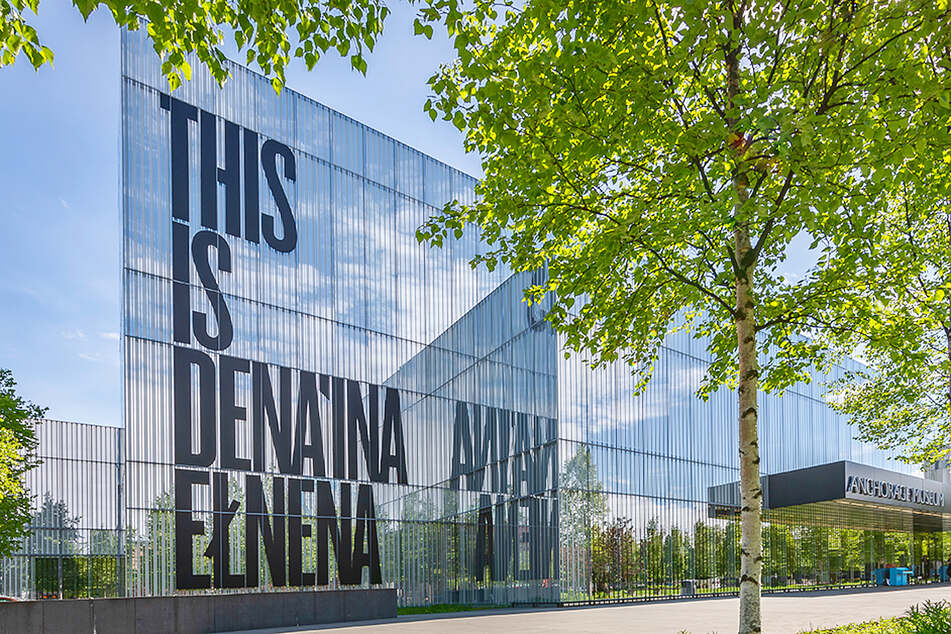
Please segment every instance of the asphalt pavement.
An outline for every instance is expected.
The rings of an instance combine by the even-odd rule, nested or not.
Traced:
[[[676,634],[682,632],[693,634],[725,634],[737,631],[738,598],[715,598],[668,601],[597,607],[492,610],[436,615],[405,616],[381,621],[336,624],[313,627],[255,630],[254,634],[314,633],[332,630],[341,634],[442,634],[447,632],[463,634],[480,633],[504,634],[513,633],[622,633]],[[837,592],[819,592],[767,595],[762,598],[763,630],[766,634],[796,634],[816,628],[902,615],[910,606],[929,600],[951,600],[951,584],[901,588],[879,588]]]

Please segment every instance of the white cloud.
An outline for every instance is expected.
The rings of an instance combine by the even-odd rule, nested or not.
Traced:
[[[60,332],[61,337],[68,340],[86,340],[87,337],[84,331],[75,328],[66,330]]]
[[[119,341],[119,334],[116,332],[100,332],[99,334],[100,338],[105,339],[111,341]]]
[[[112,367],[119,367],[119,360],[115,354],[111,354],[110,351],[104,352],[78,353],[77,356],[85,361],[97,364],[105,364]]]

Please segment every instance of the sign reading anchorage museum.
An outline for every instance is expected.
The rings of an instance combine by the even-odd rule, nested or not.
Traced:
[[[471,535],[459,545],[460,574],[477,580],[538,579],[556,576],[555,427],[551,411],[538,412],[535,397],[487,402],[467,378],[465,389],[452,387],[459,367],[442,359],[459,355],[432,342],[448,331],[492,288],[456,303],[461,309],[440,311],[434,292],[452,293],[459,280],[431,265],[419,255],[413,233],[432,207],[471,190],[472,180],[288,91],[278,98],[263,79],[239,68],[223,91],[204,77],[168,95],[151,52],[137,34],[123,34],[123,342],[127,468],[125,493],[129,539],[145,544],[128,582],[147,595],[183,590],[385,583],[386,562],[407,566],[385,538],[426,519],[448,533],[461,527]],[[410,573],[432,587],[423,569]]]

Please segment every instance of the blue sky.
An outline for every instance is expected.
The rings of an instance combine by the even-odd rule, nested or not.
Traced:
[[[34,23],[45,42],[56,54],[54,67],[35,72],[23,59],[0,71],[0,196],[0,364],[13,370],[23,396],[49,408],[50,418],[117,425],[121,423],[119,344],[119,211],[118,207],[119,95],[119,32],[105,12],[96,11],[86,24],[72,6],[47,0]],[[412,11],[397,2],[376,51],[370,57],[367,77],[351,71],[348,63],[328,54],[311,73],[297,62],[288,72],[288,86],[477,177],[480,173],[477,158],[463,153],[461,135],[447,122],[432,123],[421,107],[430,93],[425,81],[442,61],[451,59],[451,50],[444,40],[428,41],[412,36]]]

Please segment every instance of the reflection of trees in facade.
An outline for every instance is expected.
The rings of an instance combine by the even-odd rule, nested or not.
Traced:
[[[696,579],[711,579],[722,575],[723,567],[719,565],[720,560],[717,555],[722,551],[717,548],[718,542],[722,541],[722,535],[725,531],[720,527],[701,521],[697,521],[693,530],[693,557]]]
[[[697,593],[736,591],[739,568],[739,526],[735,520],[700,517],[686,524],[654,511],[642,516],[612,512],[589,450],[581,450],[565,463],[561,473],[559,536],[561,541],[563,600],[672,595],[681,594],[681,580],[696,580]],[[502,580],[494,576],[492,556],[479,559],[479,508],[460,509],[460,491],[431,489],[406,494],[389,514],[378,508],[383,581],[400,589],[400,603],[406,605],[451,602],[499,601],[500,591],[517,580],[511,567]],[[763,588],[864,583],[871,569],[887,564],[921,566],[922,561],[944,563],[951,554],[951,533],[919,533],[850,529],[812,524],[805,514],[794,523],[769,522],[763,526]],[[174,517],[170,495],[157,497],[140,534],[130,530],[126,546],[130,593],[144,587],[172,586],[174,575]],[[59,541],[48,543],[68,554],[82,550],[76,525],[62,502],[47,500],[39,514],[47,526],[58,527]],[[232,570],[244,570],[245,522],[236,518],[229,526]],[[212,518],[205,514],[206,530],[192,550],[195,573],[212,574],[211,561],[203,555],[211,540]],[[115,532],[89,533],[88,552],[111,552]],[[317,569],[318,543],[314,535],[304,540],[302,555],[304,570]],[[336,555],[332,547],[328,551],[331,588],[336,586]],[[243,501],[243,490],[232,481],[231,497]],[[305,521],[316,524],[315,510],[304,507]],[[260,566],[266,588],[271,586],[266,566]],[[706,512],[706,505],[695,505],[694,512]],[[78,592],[94,592],[79,583]],[[492,526],[491,535],[507,526]]]
[[[401,603],[422,603],[446,600],[450,593],[473,585],[473,574],[469,565],[475,542],[476,512],[461,513],[457,512],[459,492],[448,490],[427,490],[404,496],[397,517],[389,518],[380,506],[377,512],[383,582],[402,589]],[[155,498],[145,516],[144,527],[139,531],[127,528],[128,580],[130,594],[143,594],[148,589],[165,588],[169,594],[174,592],[175,560],[174,532],[175,522],[172,497],[167,493]],[[248,564],[243,558],[246,552],[245,491],[233,478],[229,484],[229,497],[243,502],[229,526],[230,570],[239,574]],[[204,534],[195,538],[191,563],[195,574],[213,574],[212,563],[206,552],[212,542],[214,520],[211,513],[196,511],[192,515],[205,523]],[[301,555],[303,571],[317,571],[320,549],[317,511],[305,498],[301,518],[312,527],[311,536],[303,539]],[[332,543],[327,549],[329,588],[338,587],[338,556]],[[258,554],[260,558],[261,590],[274,589],[268,566],[264,564],[264,544],[259,534]],[[271,478],[265,478],[264,489],[267,507],[273,509]],[[350,527],[352,538],[357,529],[355,520]],[[442,495],[441,501],[436,504],[431,495]],[[368,581],[368,571],[364,571],[364,586]]]
[[[448,548],[451,537],[448,532],[448,522],[437,520],[436,504],[424,492],[410,494],[403,498],[398,521],[381,523],[380,543],[384,581],[394,583],[401,593],[400,604],[422,604],[434,602],[436,598],[444,595],[449,585],[449,569]]]
[[[507,568],[502,579],[500,559],[513,556],[504,543],[495,543],[502,531],[511,530],[512,526],[495,524],[492,506],[459,511],[459,492],[451,489],[433,489],[409,494],[403,498],[398,521],[380,522],[387,527],[380,532],[384,582],[394,584],[400,591],[400,604],[412,605],[432,603],[501,601],[498,594],[517,579],[513,567]],[[484,591],[490,588],[499,591],[489,599]],[[438,505],[432,498],[433,494],[441,497]]]
[[[560,554],[562,560],[563,590],[570,598],[576,593],[584,594],[591,591],[586,582],[582,588],[573,583],[574,579],[595,579],[594,534],[600,527],[607,513],[606,498],[597,474],[597,468],[588,449],[582,447],[565,465],[559,476],[559,520]]]
[[[563,576],[562,599],[566,601],[632,597],[678,595],[685,591],[680,582],[687,580],[696,593],[737,592],[739,567],[739,524],[733,519],[708,517],[706,503],[682,504],[678,512],[664,511],[655,501],[622,495],[611,505],[597,478],[597,468],[586,449],[567,462],[561,478],[571,489],[560,490],[562,502],[571,501],[561,511],[562,563]],[[914,532],[910,530],[880,530],[843,528],[807,509],[780,521],[767,517],[763,529],[763,585],[765,589],[801,588],[869,583],[871,570],[888,565],[915,567],[915,576],[922,580],[935,580],[939,570],[951,557],[951,532]]]
[[[38,452],[41,464],[27,475],[25,483],[36,495],[27,514],[29,533],[18,539],[16,550],[7,558],[0,560],[0,594],[25,599],[48,597],[76,598],[114,596],[122,592],[123,554],[121,534],[118,529],[117,488],[109,485],[117,481],[120,474],[118,449],[121,431],[114,427],[89,425],[44,419],[37,427],[40,441]]]
[[[632,585],[640,576],[640,559],[632,521],[628,518],[616,518],[608,522],[594,526],[592,532],[591,556],[592,581],[595,592],[602,593],[620,589],[633,591]]]
[[[394,517],[385,517],[378,511],[381,523],[380,539],[384,583],[395,585],[399,590],[400,605],[421,605],[435,603],[487,603],[504,604],[516,601],[552,600],[558,564],[551,552],[556,538],[548,517],[532,517],[531,496],[498,496],[436,488],[410,493],[401,498]]]
[[[51,556],[76,554],[80,549],[79,543],[80,537],[78,527],[81,519],[77,516],[72,516],[64,501],[55,499],[50,494],[46,493],[40,506],[33,515],[31,521],[31,549],[34,553]]]
[[[480,513],[492,513],[491,507],[458,512],[457,491],[442,490],[443,503],[441,513],[432,502],[415,494],[406,497],[402,512],[402,521],[393,524],[395,528],[381,539],[381,550],[387,552],[383,556],[393,562],[394,577],[383,576],[385,581],[393,581],[401,591],[400,602],[410,604],[440,602],[472,602],[484,601],[482,590],[495,586],[500,590],[515,577],[512,570],[507,571],[505,580],[499,580],[498,558],[513,553],[499,552],[500,545],[494,544],[497,531],[508,527],[486,522],[480,526]],[[408,592],[415,592],[420,596],[408,596]]]
[[[138,596],[149,593],[149,589],[158,589],[160,593],[168,594],[172,592],[174,577],[174,508],[171,494],[163,493],[156,498],[145,515],[145,523],[142,534],[130,526],[126,532],[127,586],[130,595]]]
[[[682,531],[675,526],[664,536],[664,562],[667,567],[664,578],[678,580],[688,578],[691,567],[690,563],[693,559],[693,552]]]
[[[81,529],[81,517],[72,515],[65,501],[56,499],[47,492],[31,520],[31,532],[24,542],[22,550],[29,555],[32,562],[32,595],[39,598],[76,598],[114,596],[119,592],[122,559],[119,536],[115,531],[107,529]]]
[[[645,565],[646,583],[662,583],[666,578],[664,571],[663,548],[663,530],[656,519],[652,518],[647,523],[645,535],[640,541],[640,549]]]

